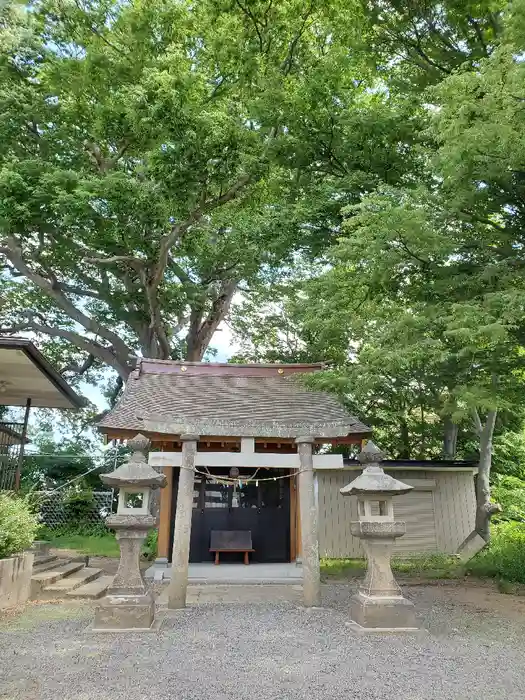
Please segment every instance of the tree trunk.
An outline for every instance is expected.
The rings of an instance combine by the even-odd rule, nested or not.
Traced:
[[[205,352],[207,348],[203,346],[193,339],[189,339],[188,349],[187,350],[185,359],[189,362],[201,362]]]
[[[476,481],[476,509],[474,530],[469,534],[458,548],[457,554],[466,562],[487,545],[490,539],[490,521],[494,513],[501,511],[501,506],[490,502],[490,474],[492,458],[492,441],[497,414],[497,410],[488,411],[484,426],[477,410],[474,410],[474,421],[476,432],[479,438],[480,456]]]
[[[408,425],[406,420],[403,416],[400,420],[400,428],[401,446],[401,450],[399,456],[400,459],[410,459],[411,453],[411,449],[409,432]]]
[[[443,422],[443,453],[444,459],[452,460],[456,459],[458,430],[459,426],[455,424],[451,418],[447,416]]]
[[[476,480],[476,507],[475,530],[488,544],[490,538],[490,520],[494,513],[501,511],[501,506],[490,502],[490,475],[492,459],[492,440],[497,412],[495,410],[488,413],[485,423],[479,432],[480,455],[477,479]]]

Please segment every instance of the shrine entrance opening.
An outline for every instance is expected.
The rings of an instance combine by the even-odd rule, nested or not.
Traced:
[[[231,475],[226,467],[219,468],[199,469],[202,473],[196,475],[194,484],[190,552],[190,562],[212,562],[215,556],[209,551],[211,531],[250,531],[254,551],[250,556],[250,562],[289,562],[291,553],[291,491],[294,487],[294,480],[289,469],[239,468],[234,484],[220,479]],[[242,555],[232,552],[221,553],[220,561],[226,564],[231,562],[242,563]],[[176,508],[179,470],[174,468],[172,502],[174,515]],[[174,531],[174,518],[171,519],[170,553],[172,550]]]

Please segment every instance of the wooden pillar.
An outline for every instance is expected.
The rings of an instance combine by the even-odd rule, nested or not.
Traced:
[[[299,491],[299,474],[296,478],[296,487],[297,491],[296,508],[296,561],[301,564],[302,561],[302,542],[301,521],[301,517]]]
[[[297,561],[297,504],[297,484],[296,477],[293,475],[295,470],[291,469],[290,472],[290,561],[293,562]]]
[[[197,449],[198,435],[181,435],[182,447],[182,456],[178,489],[171,574],[171,578],[168,588],[168,608],[177,609],[185,607],[188,581],[188,569],[191,531],[192,511],[195,469],[195,457]]]
[[[313,466],[313,454],[312,449],[315,438],[309,437],[299,437],[297,440],[300,466],[299,483],[299,499],[301,523],[302,560],[303,572],[303,597],[304,605],[308,607],[320,605],[321,598],[320,591],[320,571],[318,533],[318,523],[317,506],[315,498],[315,492]]]
[[[28,398],[26,402],[21,438],[20,449],[17,462],[15,477],[14,490],[19,492],[20,486],[21,478],[25,449],[25,445],[27,437],[27,432],[30,409],[31,409],[31,398]]]
[[[160,499],[160,513],[158,531],[157,563],[162,563],[167,564],[169,552],[170,529],[172,514],[173,471],[173,467],[164,467],[163,472],[167,479],[166,486],[161,490]]]

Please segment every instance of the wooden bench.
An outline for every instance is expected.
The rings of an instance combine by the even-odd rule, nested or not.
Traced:
[[[219,565],[220,552],[235,552],[244,553],[244,564],[249,565],[249,554],[255,551],[252,546],[252,538],[251,531],[211,531],[209,552],[215,553],[215,564]]]

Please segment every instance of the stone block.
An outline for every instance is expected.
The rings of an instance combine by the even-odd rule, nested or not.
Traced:
[[[487,543],[477,532],[473,531],[469,535],[460,546],[457,551],[458,556],[463,563],[467,562],[471,559],[485,547]]]
[[[369,630],[381,629],[385,631],[408,630],[414,630],[418,629],[413,603],[402,597],[371,597],[360,592],[352,597],[350,604],[350,618],[362,628]]]
[[[150,630],[154,622],[155,608],[153,596],[149,593],[141,596],[121,596],[107,595],[96,608],[93,631],[101,631]]]

